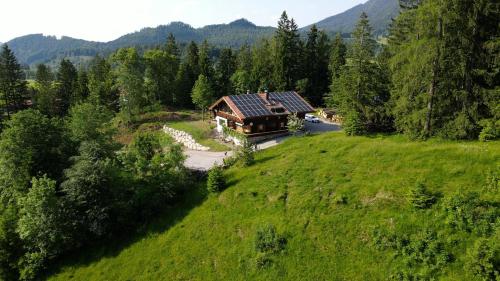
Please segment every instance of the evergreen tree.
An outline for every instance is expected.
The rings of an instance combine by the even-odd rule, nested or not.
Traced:
[[[272,45],[267,39],[264,39],[254,47],[252,52],[253,62],[252,69],[250,77],[251,81],[251,85],[255,85],[256,90],[267,90],[271,91],[276,89],[276,85],[273,78],[274,72],[273,54]]]
[[[2,118],[4,113],[8,117],[12,114],[24,108],[24,103],[27,93],[26,81],[24,79],[24,74],[14,54],[6,44],[4,44],[0,53],[0,97],[3,109]]]
[[[77,103],[82,102],[88,98],[89,94],[89,90],[88,83],[89,83],[87,71],[85,69],[81,68],[78,72],[77,85],[76,83],[75,96],[74,94],[75,99],[74,102]]]
[[[138,53],[137,49],[133,48],[125,48],[117,51],[113,56],[114,60],[118,65],[115,71],[116,72],[117,82],[120,92],[120,111],[126,122],[130,122],[133,116],[137,115],[143,110],[145,106],[150,105],[144,83],[144,62],[142,57]]]
[[[324,32],[319,32],[316,26],[314,24],[308,34],[308,36],[305,48],[305,60],[304,67],[306,83],[305,90],[305,95],[313,105],[318,106],[323,103],[323,96],[327,93],[329,84],[329,76],[328,72],[330,45],[329,44],[329,40],[327,36]]]
[[[346,117],[344,126],[356,128],[356,130],[346,131],[349,134],[358,134],[366,131],[381,130],[388,130],[392,127],[390,116],[387,111],[387,103],[389,100],[388,78],[385,74],[380,65],[376,63],[374,54],[376,44],[371,33],[371,29],[367,15],[363,13],[353,33],[353,43],[349,53],[351,63],[342,68],[340,76],[332,86],[331,98],[341,113]],[[360,129],[360,124],[362,124],[362,129]]]
[[[88,76],[89,99],[92,103],[99,104],[106,106],[109,110],[118,110],[118,98],[119,96],[114,74],[113,74],[111,66],[107,60],[98,56],[97,56],[91,61]]]
[[[74,104],[78,101],[76,94],[78,82],[78,73],[74,65],[67,59],[63,59],[60,63],[58,71],[56,77],[57,84],[57,88],[58,116],[65,116],[68,111],[70,106]]]
[[[33,100],[35,107],[42,113],[48,116],[52,117],[57,115],[58,111],[57,104],[57,99],[56,90],[54,86],[54,76],[50,68],[43,64],[38,64],[35,76],[35,82],[34,86],[35,92]]]
[[[188,108],[193,108],[193,105],[191,96],[191,92],[195,83],[198,78],[199,74],[199,52],[198,47],[195,42],[191,42],[187,48],[187,55],[185,60],[180,66],[175,80],[176,92],[176,105]]]
[[[332,45],[330,58],[329,69],[332,76],[332,83],[336,79],[338,79],[340,75],[342,67],[346,64],[346,60],[347,48],[340,33],[337,33],[334,40]]]
[[[216,89],[217,89],[215,98],[221,98],[219,97],[230,95],[234,93],[233,87],[231,79],[236,70],[236,59],[232,52],[232,49],[226,48],[221,51],[218,62],[215,69],[216,77]]]
[[[210,56],[210,47],[207,41],[205,39],[202,44],[200,49],[199,56],[199,68],[200,74],[205,76],[210,82],[211,83],[213,83],[214,77],[214,72],[212,60]]]
[[[296,83],[300,77],[301,42],[297,24],[295,23],[294,19],[289,19],[287,13],[283,12],[278,23],[278,29],[275,37],[276,43],[276,47],[274,55],[274,74],[276,85],[279,90],[291,90],[295,89]]]

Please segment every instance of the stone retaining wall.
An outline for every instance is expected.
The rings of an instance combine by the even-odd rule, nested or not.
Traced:
[[[197,143],[191,135],[183,131],[175,130],[175,129],[164,126],[163,131],[172,137],[176,142],[180,143],[189,149],[199,151],[207,151],[211,148],[209,148]]]

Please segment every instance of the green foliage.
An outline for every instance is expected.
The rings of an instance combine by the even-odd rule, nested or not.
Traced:
[[[16,231],[18,216],[18,211],[14,204],[10,204],[6,205],[2,204],[0,206],[0,280],[19,280],[18,260],[23,254],[22,248],[22,243]]]
[[[200,74],[192,90],[191,96],[194,104],[202,110],[203,119],[204,117],[204,112],[212,103],[214,98],[214,94],[212,86],[210,82],[206,76]]]
[[[2,109],[7,115],[7,117],[16,112],[24,108],[24,103],[27,93],[27,88],[24,74],[12,50],[5,44],[1,47],[0,58],[0,97]],[[3,118],[4,113],[0,116]]]
[[[209,172],[208,174],[207,183],[207,190],[211,193],[217,193],[222,191],[225,187],[225,181],[222,167],[218,166],[214,166]]]
[[[499,280],[500,276],[500,247],[498,240],[480,238],[474,244],[473,248],[470,249],[467,254],[467,265],[469,269],[479,280],[488,281],[492,281]]]
[[[85,103],[81,103],[74,106],[70,109],[67,124],[67,126],[73,140],[78,143],[85,141],[98,140],[104,138],[105,140],[110,138],[112,132],[108,123],[110,122],[113,115],[105,106],[99,104]]]
[[[62,215],[59,201],[56,195],[56,182],[45,176],[39,179],[33,178],[32,182],[32,186],[26,196],[20,199],[20,216],[18,224],[17,231],[27,251],[25,254],[21,263],[20,276],[20,280],[33,280],[36,276],[44,267],[47,260],[56,256],[64,250],[67,234],[64,230],[65,221]]]
[[[217,91],[215,96],[214,94],[214,98],[219,98],[223,96],[231,95],[234,93],[232,81],[231,79],[236,70],[236,58],[233,54],[232,50],[226,48],[221,50],[218,63],[216,64],[215,73],[215,78],[217,86]],[[242,82],[244,85],[245,81]]]
[[[297,114],[292,114],[288,116],[287,125],[288,130],[293,134],[295,134],[300,131],[304,129],[304,120],[298,117]]]
[[[239,158],[240,158],[242,162],[245,167],[251,166],[255,162],[254,159],[254,153],[253,144],[247,140],[244,140],[242,146],[241,150],[239,154],[240,154]]]
[[[57,114],[60,116],[65,116],[69,110],[70,106],[75,104],[82,99],[76,96],[78,87],[78,73],[74,65],[67,59],[63,59],[59,65],[59,69],[56,75],[57,89],[56,93],[57,109]]]
[[[72,151],[72,146],[67,141],[61,122],[56,119],[49,119],[38,111],[29,109],[20,112],[16,114],[6,123],[6,127],[3,131],[0,138],[0,165],[2,172],[0,176],[1,188],[0,194],[2,198],[12,200],[14,194],[19,192],[26,193],[32,177],[42,174],[46,174],[52,178],[58,179],[63,169],[67,164],[68,157]]]
[[[479,123],[482,127],[482,129],[479,135],[479,140],[482,141],[488,141],[495,140],[499,138],[500,138],[500,120],[490,119],[486,119],[488,120],[483,120]]]
[[[116,84],[116,80],[112,71],[110,63],[106,59],[96,56],[90,63],[90,67],[88,75],[89,101],[95,104],[99,104],[104,106],[113,111],[118,109],[118,88]]]
[[[289,18],[285,10],[282,14],[278,23],[278,29],[276,33],[275,40],[276,47],[274,57],[274,79],[276,84],[276,88],[280,90],[287,90],[294,89],[297,81],[300,80],[300,64],[302,43],[298,31],[298,27],[294,20]]]
[[[495,193],[499,191],[500,189],[500,176],[499,172],[500,172],[497,168],[497,170],[490,170],[487,172],[485,189],[488,191]]]
[[[350,111],[345,116],[343,122],[342,127],[346,135],[351,136],[356,136],[363,135],[366,131],[365,127],[360,115],[355,111]]]
[[[65,195],[64,200],[66,211],[71,219],[73,227],[73,233],[80,239],[76,239],[80,244],[91,237],[98,237],[104,235],[107,231],[109,216],[109,211],[112,200],[112,194],[109,186],[111,175],[110,171],[111,165],[112,151],[95,141],[85,141],[80,146],[78,155],[72,158],[73,165],[69,169],[65,170],[65,179],[61,184],[61,189]]]
[[[479,235],[487,235],[491,234],[494,228],[494,225],[500,216],[500,211],[493,205],[489,202],[481,200],[478,193],[474,192],[468,192],[458,191],[458,192],[446,198],[444,204],[445,220],[447,224],[456,230],[476,233]]]
[[[417,183],[414,187],[410,189],[407,198],[409,202],[414,208],[419,209],[425,209],[429,208],[436,202],[436,198],[435,197],[426,187],[423,183]]]
[[[275,254],[280,252],[284,250],[287,244],[287,240],[284,235],[278,233],[276,228],[273,224],[268,224],[258,229],[255,236],[255,251],[263,253],[271,253]]]

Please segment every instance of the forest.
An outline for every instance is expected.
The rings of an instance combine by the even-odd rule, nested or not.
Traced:
[[[87,67],[76,68],[69,60],[63,59],[55,70],[44,64],[37,65],[35,80],[28,80],[12,51],[4,44],[0,53],[0,104],[2,112],[0,146],[0,280],[35,280],[58,258],[99,241],[107,241],[118,233],[136,228],[152,217],[166,205],[173,205],[188,187],[196,184],[196,178],[183,167],[184,158],[181,147],[158,133],[138,133],[128,145],[118,144],[114,138],[116,128],[131,126],[141,114],[165,108],[206,110],[214,101],[223,96],[264,90],[275,91],[295,90],[315,106],[335,109],[344,117],[343,130],[349,136],[370,135],[376,133],[401,134],[412,140],[421,141],[431,139],[496,141],[500,134],[500,7],[495,0],[421,0],[400,0],[402,13],[391,23],[386,40],[376,41],[367,15],[363,12],[350,38],[343,38],[340,34],[333,37],[313,25],[305,38],[300,36],[297,23],[284,12],[273,37],[238,49],[216,48],[207,43],[178,44],[171,34],[162,46],[147,49],[123,48],[106,57],[96,56]],[[494,280],[499,276],[489,275],[483,280]]]

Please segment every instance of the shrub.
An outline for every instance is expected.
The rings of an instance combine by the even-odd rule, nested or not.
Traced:
[[[497,245],[496,247],[488,240],[483,238],[476,241],[473,248],[468,252],[467,257],[467,266],[470,272],[481,280],[488,281],[500,280],[500,250]]]
[[[472,192],[464,193],[460,191],[445,200],[444,205],[446,223],[454,229],[469,232],[474,232],[480,235],[487,235],[491,234],[495,222],[499,217],[499,210],[487,202],[480,200],[478,193]]]
[[[342,126],[346,135],[351,136],[364,135],[362,134],[366,133],[364,125],[362,120],[359,114],[355,111],[350,111],[345,117],[343,122],[343,126]]]
[[[427,189],[424,184],[420,183],[417,183],[415,187],[411,188],[408,194],[408,200],[409,202],[414,208],[419,209],[425,209],[430,207],[435,203],[436,199],[434,195],[429,191]]]
[[[254,162],[254,151],[251,143],[247,141],[245,141],[241,150],[240,157],[244,166],[251,166]]]
[[[485,188],[487,191],[496,192],[500,189],[500,176],[498,171],[490,170],[489,170],[486,177],[486,184]]]
[[[225,181],[223,173],[222,167],[219,166],[215,166],[210,170],[208,174],[207,185],[207,190],[212,193],[216,193],[222,191],[225,186]]]
[[[265,226],[258,229],[256,234],[255,245],[256,250],[261,253],[278,253],[282,251],[285,247],[287,242],[286,238],[282,235],[278,234],[275,226],[271,224]]]
[[[496,120],[490,119],[486,119],[488,120],[484,120],[480,121],[480,125],[482,126],[482,129],[479,135],[479,140],[484,142],[485,141],[495,140],[499,138],[500,138],[500,120],[494,121]]]

